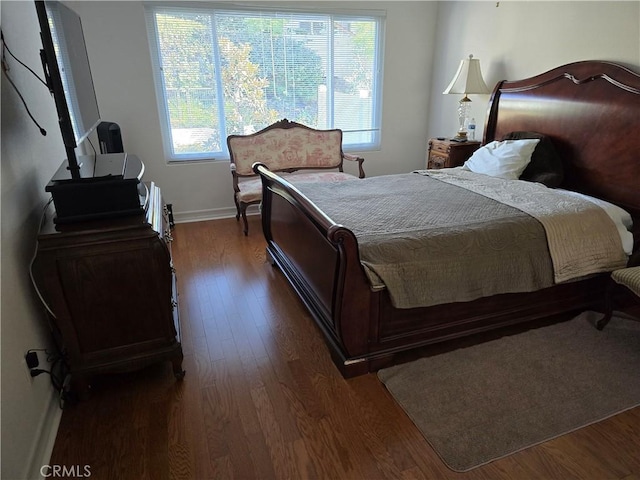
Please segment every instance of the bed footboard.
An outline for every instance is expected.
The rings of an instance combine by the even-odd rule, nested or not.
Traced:
[[[344,374],[359,370],[355,364],[365,361],[369,342],[371,310],[375,306],[370,294],[371,290],[360,262],[356,237],[350,230],[334,222],[289,182],[271,172],[264,164],[256,163],[252,169],[261,176],[263,186],[262,205],[262,225],[267,245],[266,249],[269,260],[279,267],[304,303],[325,335],[334,361]],[[368,371],[364,364],[362,373]],[[342,318],[348,318],[349,322],[343,322]]]

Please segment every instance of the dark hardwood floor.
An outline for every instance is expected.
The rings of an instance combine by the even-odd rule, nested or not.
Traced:
[[[250,234],[244,237],[241,224],[232,219],[176,225],[174,232],[173,254],[179,283],[185,377],[181,383],[174,379],[169,362],[131,373],[99,376],[93,383],[91,398],[64,411],[50,464],[90,466],[91,479],[470,479],[640,479],[640,407],[463,474],[448,470],[373,373],[345,381],[332,363],[318,329],[279,271],[265,262],[264,243],[258,217],[250,217]]]

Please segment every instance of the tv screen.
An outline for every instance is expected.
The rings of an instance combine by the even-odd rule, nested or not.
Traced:
[[[80,174],[74,149],[81,144],[96,127],[100,121],[100,117],[80,18],[73,10],[58,1],[36,1],[36,8],[40,25],[43,48],[41,54],[48,85],[55,99],[61,131],[68,157],[69,167],[73,176]]]

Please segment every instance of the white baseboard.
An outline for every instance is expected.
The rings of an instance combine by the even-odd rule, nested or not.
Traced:
[[[219,219],[228,218],[235,218],[236,214],[236,210],[235,207],[225,207],[227,208],[212,209],[195,211],[181,212],[173,212],[175,223],[185,223]],[[258,205],[252,205],[247,208],[247,215],[255,215],[259,214]]]
[[[62,415],[62,410],[59,405],[59,401],[58,392],[52,390],[52,392],[46,413],[44,412],[39,431],[38,439],[32,450],[29,466],[29,470],[25,478],[42,480],[41,479],[45,478],[41,472],[44,465],[49,465]]]

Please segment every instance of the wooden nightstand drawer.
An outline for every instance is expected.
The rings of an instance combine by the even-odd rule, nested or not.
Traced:
[[[431,140],[431,147],[432,151],[437,152],[441,152],[447,154],[449,153],[450,147],[450,142],[448,141],[435,140],[435,141]]]
[[[474,141],[460,142],[456,142],[446,139],[429,139],[428,148],[426,159],[426,168],[431,169],[450,168],[460,166],[471,156],[474,151],[480,147],[480,142]]]

